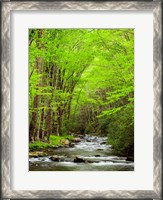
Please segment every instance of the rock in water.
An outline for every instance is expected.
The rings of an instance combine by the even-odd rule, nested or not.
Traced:
[[[95,155],[95,157],[100,157],[100,155]]]
[[[75,145],[75,143],[71,143],[70,142],[69,147],[74,147]]]
[[[85,163],[85,160],[82,158],[76,157],[74,160],[75,163]]]
[[[99,149],[101,148],[97,149],[97,151],[102,151],[104,149]]]
[[[74,138],[74,142],[81,142],[81,139],[79,138]]]
[[[99,144],[101,145],[106,144],[106,142],[102,142],[102,143]]]
[[[68,139],[64,140],[61,142],[65,145],[69,145],[69,143],[70,143]]]
[[[78,137],[83,139],[84,137],[84,135],[78,135]]]
[[[55,161],[59,162],[60,160],[59,156],[55,155],[56,156],[52,156],[49,158],[53,161]]]

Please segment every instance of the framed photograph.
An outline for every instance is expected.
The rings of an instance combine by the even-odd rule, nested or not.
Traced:
[[[93,198],[120,199],[161,199],[162,172],[161,143],[162,145],[161,86],[162,65],[161,46],[162,39],[161,32],[161,1],[131,1],[127,2],[107,1],[28,1],[1,1],[2,15],[1,33],[2,51],[1,67],[2,104],[1,137],[2,151],[1,155],[2,199],[25,199],[29,198],[40,199],[50,198],[55,199],[89,199]]]

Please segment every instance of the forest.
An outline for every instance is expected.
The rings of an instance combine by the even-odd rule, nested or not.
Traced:
[[[35,150],[41,148],[45,148],[59,145],[60,142],[67,139],[71,141],[75,137],[81,137],[85,135],[107,137],[107,144],[111,145],[117,155],[134,157],[134,29],[89,29],[29,29],[29,150]]]

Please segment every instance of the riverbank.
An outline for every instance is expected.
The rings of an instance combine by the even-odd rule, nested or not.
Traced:
[[[32,171],[133,171],[134,167],[134,163],[126,160],[126,157],[120,157],[114,154],[113,151],[112,146],[107,144],[107,137],[103,137],[86,135],[82,138],[73,138],[69,143],[69,145],[65,144],[61,147],[56,147],[48,148],[37,150],[30,151],[29,156],[29,170]],[[69,139],[65,139],[66,141]],[[81,140],[80,142],[77,140]]]
[[[40,157],[50,155],[52,155],[54,150],[60,148],[68,148],[73,147],[76,143],[81,141],[81,138],[72,136],[71,135],[57,136],[51,135],[50,138],[49,142],[47,141],[35,141],[31,143],[29,143],[29,157]]]
[[[33,157],[35,158],[47,156],[53,156],[56,149],[64,148],[68,150],[66,151],[69,151],[69,149],[74,147],[75,145],[83,140],[84,137],[86,141],[87,142],[91,142],[90,138],[94,137],[94,139],[95,141],[97,137],[98,139],[98,136],[86,135],[78,135],[74,136],[70,135],[58,136],[51,135],[50,137],[50,141],[49,142],[45,141],[36,141],[32,143],[29,144],[29,158]],[[123,154],[123,153],[119,151],[114,151],[116,150],[112,149],[112,153],[117,156],[122,157],[126,157],[126,161],[130,161],[134,162],[134,156],[132,155]],[[111,145],[107,144],[106,140],[105,142],[104,142],[100,144],[105,144],[111,147]]]

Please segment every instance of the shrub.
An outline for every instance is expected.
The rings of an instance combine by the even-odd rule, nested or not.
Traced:
[[[117,112],[109,117],[109,122],[107,126],[108,138],[108,143],[111,144],[117,154],[118,153],[119,155],[128,156],[134,156],[134,109],[132,104],[129,104],[118,112]]]

